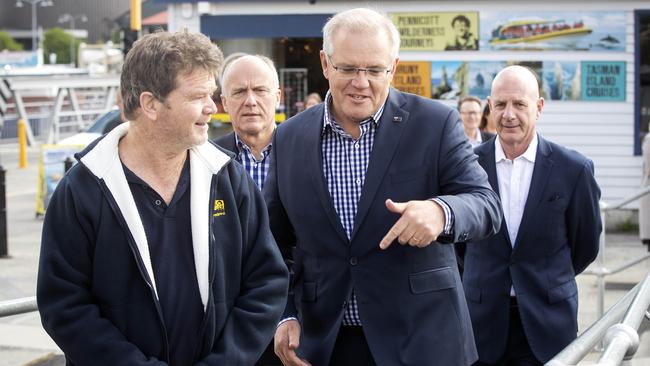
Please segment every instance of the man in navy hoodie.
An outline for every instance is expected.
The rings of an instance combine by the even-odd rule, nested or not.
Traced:
[[[173,34],[163,32],[147,35],[137,42],[127,55],[121,77],[121,88],[125,115],[129,120],[93,143],[77,156],[78,162],[60,182],[48,207],[43,230],[37,297],[44,328],[64,352],[69,365],[253,365],[271,338],[286,301],[288,273],[270,232],[264,200],[245,170],[228,154],[207,140],[208,123],[216,108],[211,98],[216,88],[215,77],[223,61],[221,51],[204,36],[185,31]]]

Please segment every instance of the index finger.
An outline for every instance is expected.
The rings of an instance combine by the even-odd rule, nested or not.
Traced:
[[[382,250],[388,248],[392,243],[392,242],[396,240],[404,229],[404,225],[401,217],[391,228],[381,241],[379,245]]]

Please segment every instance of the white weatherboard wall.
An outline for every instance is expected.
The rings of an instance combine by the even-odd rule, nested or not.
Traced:
[[[236,2],[214,2],[200,4],[198,12],[214,15],[259,14],[301,14],[334,13],[345,9],[369,6],[389,13],[398,12],[434,12],[449,11],[468,12],[525,11],[534,15],[536,11],[552,11],[560,13],[564,11],[593,11],[626,12],[626,51],[608,52],[582,51],[567,52],[555,51],[493,51],[401,52],[400,59],[404,61],[440,61],[444,60],[467,61],[626,61],[626,102],[547,101],[540,119],[537,124],[539,132],[546,138],[579,151],[594,161],[597,179],[602,191],[602,201],[612,204],[635,193],[640,188],[641,172],[641,158],[634,155],[634,66],[634,9],[650,9],[650,1],[560,1],[556,0],[538,1],[367,1],[336,1],[320,0],[313,4],[308,2],[266,1],[240,3]],[[169,7],[178,10],[170,12],[177,26],[185,21],[179,16],[181,4],[170,4]],[[634,202],[628,207],[638,207]]]

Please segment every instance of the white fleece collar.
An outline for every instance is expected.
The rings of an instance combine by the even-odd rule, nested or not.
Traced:
[[[209,227],[211,207],[210,197],[212,176],[218,173],[229,161],[230,157],[210,143],[206,143],[190,149],[190,183],[191,195],[190,199],[192,239],[197,280],[204,309],[206,308],[209,294]],[[116,202],[132,236],[135,240],[138,252],[157,297],[158,293],[145,231],[133,197],[127,182],[118,153],[118,142],[127,133],[130,126],[130,122],[124,122],[115,128],[107,135],[93,148],[81,158],[81,162],[96,176],[104,181]]]

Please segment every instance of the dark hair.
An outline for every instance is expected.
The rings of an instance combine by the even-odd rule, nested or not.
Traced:
[[[488,119],[491,112],[490,113],[490,108],[489,103],[486,103],[484,107],[480,123],[479,124],[479,130],[483,131],[484,130],[486,129],[488,123]]]
[[[179,74],[192,72],[197,69],[205,70],[217,76],[223,63],[223,55],[220,49],[203,34],[189,33],[186,29],[177,33],[159,32],[146,35],[134,43],[132,48],[127,55],[121,72],[121,91],[123,99],[124,115],[131,120],[135,118],[135,113],[140,106],[139,97],[144,92],[151,92],[159,101],[164,101],[166,97],[176,86],[176,79]]]
[[[458,15],[452,19],[451,25],[453,26],[457,21],[461,21],[465,23],[469,28],[470,24],[470,21],[466,16],[462,15]]]
[[[464,97],[463,97],[458,100],[457,109],[460,111],[461,106],[465,103],[468,102],[476,102],[479,106],[480,107],[482,106],[482,102],[481,99],[475,96],[466,96]]]

